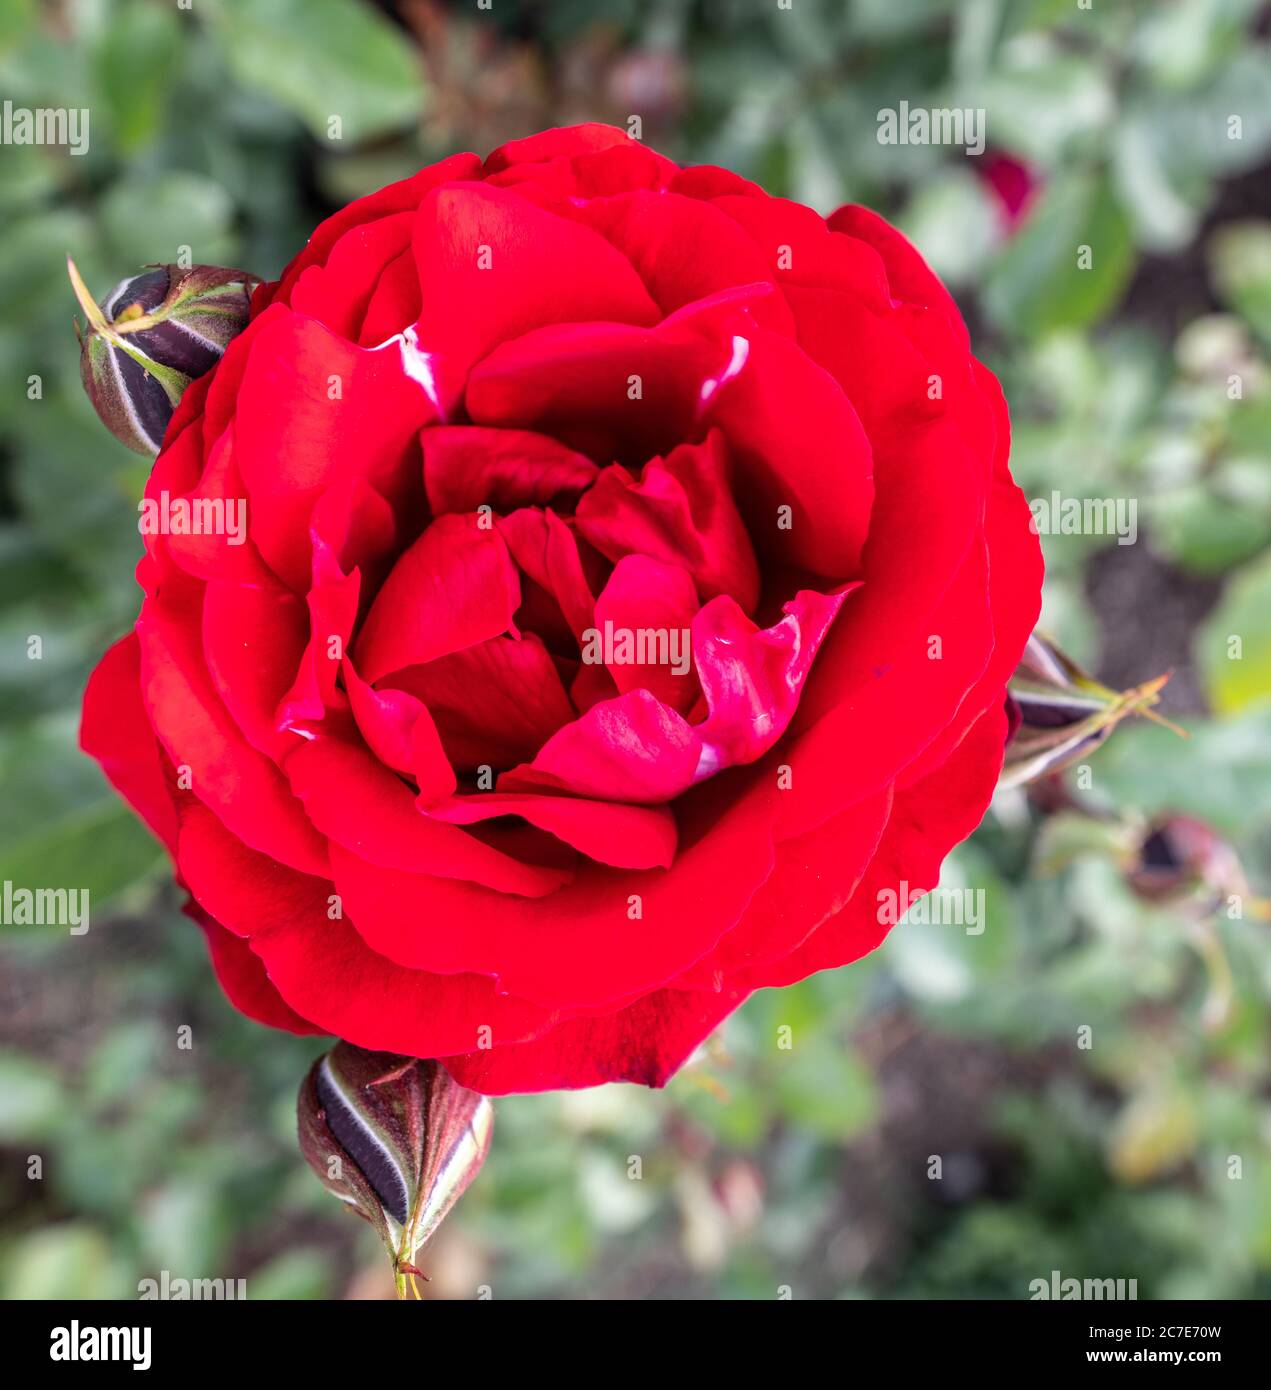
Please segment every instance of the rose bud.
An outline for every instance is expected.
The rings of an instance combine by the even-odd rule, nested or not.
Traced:
[[[99,306],[92,298],[70,257],[67,268],[78,300],[88,319],[87,332],[80,331],[82,380],[98,414],[112,434],[136,452],[153,455],[158,453],[166,427],[186,386],[215,366],[231,339],[245,327],[249,317],[251,295],[260,279],[241,270],[211,266],[154,265],[120,283]]]
[[[1206,824],[1188,816],[1170,815],[1158,819],[1149,826],[1127,871],[1127,877],[1136,894],[1150,902],[1164,904],[1190,898],[1199,893],[1207,899],[1219,899],[1229,894],[1245,896],[1248,890],[1240,864],[1231,846]]]
[[[1135,712],[1165,723],[1150,711],[1169,675],[1162,676],[1123,692],[1116,692],[1096,681],[1052,642],[1036,632],[1027,643],[1019,664],[1007,687],[1007,710],[1010,732],[999,787],[1018,787],[1059,771],[1096,749],[1124,717]]]
[[[991,197],[1002,233],[1009,236],[1015,233],[1026,219],[1040,190],[1041,184],[1037,171],[1027,163],[1000,151],[991,151],[984,159],[976,161],[976,169]]]
[[[1260,920],[1271,918],[1271,904],[1251,894],[1240,862],[1232,846],[1207,824],[1188,816],[1167,813],[1149,824],[1124,867],[1125,878],[1136,895],[1155,907],[1173,909],[1187,926],[1193,944],[1204,966],[1209,983],[1200,1016],[1208,1032],[1220,1029],[1230,1023],[1235,994],[1233,974],[1222,939],[1216,928],[1215,913],[1234,919],[1247,915]]]
[[[298,1099],[298,1130],[302,1153],[326,1188],[376,1227],[393,1261],[400,1297],[407,1276],[417,1273],[412,1262],[417,1252],[433,1234],[479,1170],[488,1152],[494,1122],[491,1101],[455,1083],[437,1062],[366,1051],[344,1042],[316,1061],[303,1082]]]

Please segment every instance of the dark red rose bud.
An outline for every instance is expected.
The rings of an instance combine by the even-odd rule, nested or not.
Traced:
[[[375,1226],[392,1258],[400,1295],[417,1254],[477,1174],[488,1152],[493,1126],[493,1106],[487,1098],[456,1084],[438,1062],[365,1051],[343,1041],[313,1065],[301,1087],[298,1103],[298,1127],[301,1151],[326,1188]]]
[[[1156,903],[1173,902],[1198,895],[1220,899],[1232,894],[1244,896],[1248,890],[1240,864],[1232,847],[1209,826],[1190,817],[1172,814],[1153,822],[1146,832],[1126,875],[1138,896]]]
[[[1233,972],[1217,922],[1248,917],[1264,921],[1271,918],[1271,903],[1252,894],[1242,866],[1233,847],[1208,824],[1187,816],[1169,813],[1148,824],[1124,866],[1125,877],[1134,893],[1147,903],[1174,911],[1188,926],[1192,942],[1204,966],[1209,986],[1201,1010],[1202,1022],[1208,1031],[1220,1030],[1231,1021],[1235,995]]]
[[[245,327],[249,317],[251,294],[260,279],[241,270],[210,266],[153,266],[121,283],[99,306],[92,298],[70,257],[67,268],[78,300],[88,319],[87,331],[80,331],[82,382],[101,419],[116,437],[137,453],[157,454],[167,425],[187,385],[215,365],[230,340]]]
[[[1167,674],[1121,693],[1099,683],[1041,633],[1032,634],[1007,689],[1008,741],[1004,766],[999,783],[1001,787],[1020,786],[1060,770],[1092,753],[1127,714],[1138,713],[1164,723],[1150,711],[1168,678]]]
[[[993,197],[1001,229],[1007,236],[1016,232],[1027,217],[1041,188],[1041,181],[1037,170],[1025,162],[999,151],[994,151],[976,162],[976,170]]]

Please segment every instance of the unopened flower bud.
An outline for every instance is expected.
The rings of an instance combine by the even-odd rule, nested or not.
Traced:
[[[376,1227],[390,1254],[401,1294],[403,1275],[414,1274],[413,1260],[476,1175],[488,1152],[493,1127],[493,1106],[486,1097],[456,1084],[438,1062],[367,1051],[342,1042],[314,1064],[301,1087],[298,1105],[298,1129],[302,1154],[326,1187]]]
[[[68,270],[77,298],[88,319],[87,329],[80,331],[82,380],[100,418],[117,438],[140,454],[157,454],[169,421],[186,387],[216,364],[231,339],[247,325],[251,296],[260,279],[241,270],[211,266],[154,265],[122,282],[98,306],[68,256]]]
[[[1103,742],[1121,720],[1131,713],[1144,714],[1158,722],[1166,723],[1150,712],[1168,678],[1164,675],[1127,691],[1117,692],[1096,681],[1052,642],[1038,633],[1033,634],[1007,687],[1007,708],[1010,724],[1005,760],[998,787],[1018,787],[1057,771],[1086,756]]]
[[[1128,871],[1129,883],[1139,896],[1153,903],[1165,904],[1199,896],[1216,902],[1230,894],[1245,895],[1248,891],[1241,867],[1234,850],[1215,830],[1194,818],[1180,815],[1167,815],[1152,823],[1148,828]]]

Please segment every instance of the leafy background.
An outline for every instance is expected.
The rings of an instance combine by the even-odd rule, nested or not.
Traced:
[[[63,252],[71,251],[95,290],[188,244],[196,258],[275,274],[330,208],[460,147],[480,150],[549,124],[642,115],[645,139],[685,162],[721,162],[824,211],[850,198],[898,219],[959,296],[981,354],[1002,377],[1014,412],[1014,470],[1028,494],[1136,498],[1140,541],[1047,536],[1046,623],[1074,654],[1115,684],[1174,671],[1163,706],[1193,733],[1189,741],[1140,721],[1092,759],[1094,822],[1048,797],[1006,799],[951,861],[945,882],[985,888],[989,920],[983,936],[910,923],[858,966],[755,997],[663,1094],[628,1088],[501,1101],[490,1164],[425,1258],[434,1296],[685,1297],[1024,1297],[1037,1276],[1136,1277],[1141,1297],[1271,1295],[1270,923],[1145,904],[1129,889],[1119,853],[1159,811],[1193,813],[1230,838],[1256,890],[1271,883],[1271,19],[1258,0],[849,0],[797,0],[791,10],[733,0],[553,0],[553,4],[255,0],[7,0],[0,12],[0,91],[17,104],[90,108],[91,152],[0,146],[0,880],[90,886],[96,915],[88,936],[5,927],[0,958],[0,1296],[131,1296],[146,1276],[247,1277],[250,1297],[384,1297],[390,1283],[371,1234],[322,1193],[294,1150],[293,1091],[319,1044],[264,1033],[223,1002],[150,842],[74,748],[78,696],[93,659],[135,616],[136,503],[146,467],[107,438],[80,393]],[[903,101],[986,108],[990,153],[878,144],[875,112]],[[995,187],[1023,167],[1034,196],[1013,223]],[[1236,994],[1225,1021],[1201,1014],[1226,962]],[[1074,246],[1094,246],[1094,269],[1077,270]]]

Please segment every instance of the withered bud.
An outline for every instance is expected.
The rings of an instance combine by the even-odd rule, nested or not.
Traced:
[[[1233,848],[1211,827],[1196,819],[1181,815],[1166,815],[1148,826],[1126,875],[1136,894],[1148,901],[1161,904],[1197,897],[1220,900],[1230,894],[1245,896],[1248,890],[1241,866]]]

